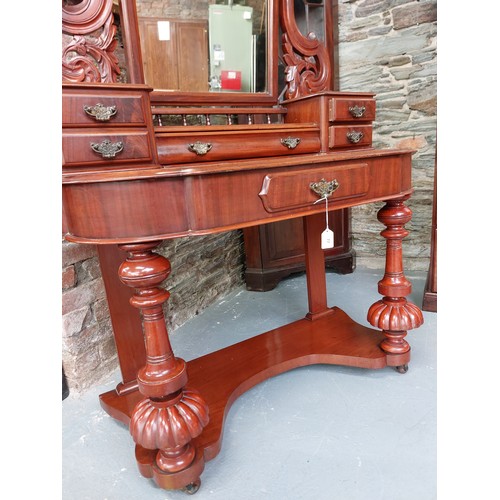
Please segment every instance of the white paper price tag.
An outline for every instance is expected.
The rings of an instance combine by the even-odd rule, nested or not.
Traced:
[[[321,248],[324,249],[329,249],[334,247],[334,233],[328,228],[322,232],[321,237]]]

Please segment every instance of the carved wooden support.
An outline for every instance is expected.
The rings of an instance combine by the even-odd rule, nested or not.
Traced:
[[[191,441],[200,434],[209,421],[208,407],[200,394],[193,390],[185,389],[187,378],[186,364],[184,360],[175,357],[170,344],[163,311],[163,304],[169,299],[169,292],[158,286],[170,275],[170,262],[152,251],[161,241],[156,241],[148,243],[119,245],[129,255],[118,271],[120,280],[135,291],[130,303],[141,311],[146,352],[146,364],[138,373],[137,377],[139,390],[145,398],[136,405],[132,414],[129,428],[134,441],[145,449],[158,450],[154,467],[154,479],[162,488],[177,489],[199,482],[199,478],[204,466],[203,456],[196,451]]]
[[[117,29],[114,23],[114,17],[112,12],[113,0],[82,0],[77,3],[65,0],[62,6],[62,26],[63,34],[71,37],[68,43],[63,47],[62,60],[62,73],[63,81],[72,82],[98,82],[111,83],[116,82],[120,71],[117,58],[114,52],[118,43],[115,37]]]
[[[401,371],[406,371],[410,355],[410,346],[404,338],[408,330],[417,328],[423,324],[423,314],[419,308],[405,299],[411,292],[411,284],[404,275],[403,266],[402,240],[409,234],[404,226],[411,220],[412,212],[404,203],[410,196],[406,196],[399,199],[387,201],[385,206],[378,212],[378,220],[388,228],[380,232],[387,242],[385,273],[383,278],[378,282],[378,292],[385,297],[372,305],[368,312],[367,318],[370,324],[383,330],[385,338],[380,345],[383,351],[387,353],[387,365],[392,366],[403,367]]]
[[[283,34],[282,38],[283,58],[286,64],[286,79],[287,83],[286,98],[293,99],[328,90],[331,88],[332,73],[329,54],[325,45],[319,41],[314,33],[309,33],[305,37],[300,31],[297,25],[295,17],[294,0],[280,0],[280,21]]]

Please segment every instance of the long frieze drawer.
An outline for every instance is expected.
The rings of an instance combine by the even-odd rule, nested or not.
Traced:
[[[64,160],[64,167],[110,164],[129,162],[149,162],[153,160],[150,138],[146,129],[120,132],[114,131],[109,134],[103,133],[101,129],[98,133],[75,133],[71,131],[63,131],[62,143]]]
[[[171,164],[204,161],[215,161],[231,159],[257,158],[262,157],[296,154],[315,153],[320,151],[319,128],[315,127],[300,129],[266,130],[264,127],[257,131],[237,131],[193,134],[188,132],[184,133],[161,133],[156,135],[156,140],[160,164]]]
[[[341,98],[331,98],[329,101],[329,122],[352,121],[372,121],[375,119],[376,103],[374,99]]]
[[[140,93],[131,93],[123,95],[117,93],[106,95],[106,91],[98,94],[80,92],[82,93],[63,94],[62,103],[63,119],[62,117],[63,126],[105,126],[128,125],[138,126],[145,125],[145,117],[149,111],[146,106],[145,95]]]
[[[261,197],[265,210],[271,213],[308,207],[312,208],[314,204],[320,197],[311,189],[311,184],[325,180],[326,182],[337,181],[338,186],[329,199],[331,203],[340,200],[364,196],[368,192],[369,186],[369,169],[366,163],[349,164],[332,167],[317,169],[307,169],[290,172],[282,172],[269,174],[265,176],[259,196]]]
[[[353,148],[371,146],[372,142],[372,125],[360,125],[354,126],[329,126],[329,148]]]

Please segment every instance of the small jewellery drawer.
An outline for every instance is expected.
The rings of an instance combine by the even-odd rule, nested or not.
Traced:
[[[160,164],[168,164],[205,161],[215,161],[231,159],[239,159],[296,154],[315,153],[320,151],[319,127],[314,126],[297,128],[285,127],[278,129],[265,126],[257,130],[208,132],[158,133],[156,139]]]
[[[146,109],[145,107],[144,95],[140,93],[131,93],[124,95],[112,95],[106,96],[105,91],[98,94],[87,93],[83,94],[64,94],[62,104],[64,126],[110,126],[125,125],[142,126],[146,124],[144,118]]]
[[[376,104],[374,99],[344,98],[331,98],[329,101],[329,122],[362,121],[373,121],[375,117]]]
[[[329,148],[347,148],[371,146],[372,142],[372,125],[342,126],[329,126]]]
[[[294,171],[271,173],[265,176],[259,196],[261,197],[265,210],[271,213],[308,207],[315,208],[314,202],[321,198],[311,188],[311,184],[320,182],[324,180],[328,182],[337,181],[338,186],[329,199],[332,204],[337,200],[341,200],[363,196],[368,192],[370,175],[368,164],[364,163],[356,163],[358,164],[340,165],[329,167],[302,169]]]
[[[105,164],[111,167],[116,163],[129,162],[149,162],[153,160],[148,130],[136,130],[119,131],[115,130],[105,133],[101,130],[97,133],[68,130],[63,131],[62,143],[64,154],[64,167],[73,167]]]

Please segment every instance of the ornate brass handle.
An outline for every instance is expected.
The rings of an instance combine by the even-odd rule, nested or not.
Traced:
[[[95,104],[97,105],[92,106],[84,105],[83,108],[86,113],[94,118],[98,121],[109,121],[110,118],[115,115],[117,111],[116,106],[105,106],[100,103]]]
[[[339,187],[339,182],[335,179],[331,181],[327,181],[323,178],[319,181],[310,183],[311,190],[315,192],[319,197],[320,195],[320,200],[316,200],[318,201],[331,196],[335,190]]]
[[[198,155],[203,155],[207,154],[212,148],[214,146],[210,143],[203,143],[199,141],[197,141],[194,143],[188,144],[188,150]]]
[[[123,150],[124,146],[123,142],[121,141],[113,143],[108,139],[104,139],[101,143],[92,143],[90,144],[93,151],[99,154],[104,158],[113,158],[119,153]]]
[[[288,138],[281,139],[281,144],[288,148],[289,149],[295,149],[298,145],[299,144],[301,139],[300,138],[286,137]]]
[[[359,131],[351,131],[346,134],[349,141],[350,142],[355,144],[356,143],[360,142],[361,140],[364,136],[363,132]]]
[[[364,106],[358,106],[357,105],[349,107],[349,111],[352,117],[357,118],[361,118],[364,114],[366,110],[366,107]]]

